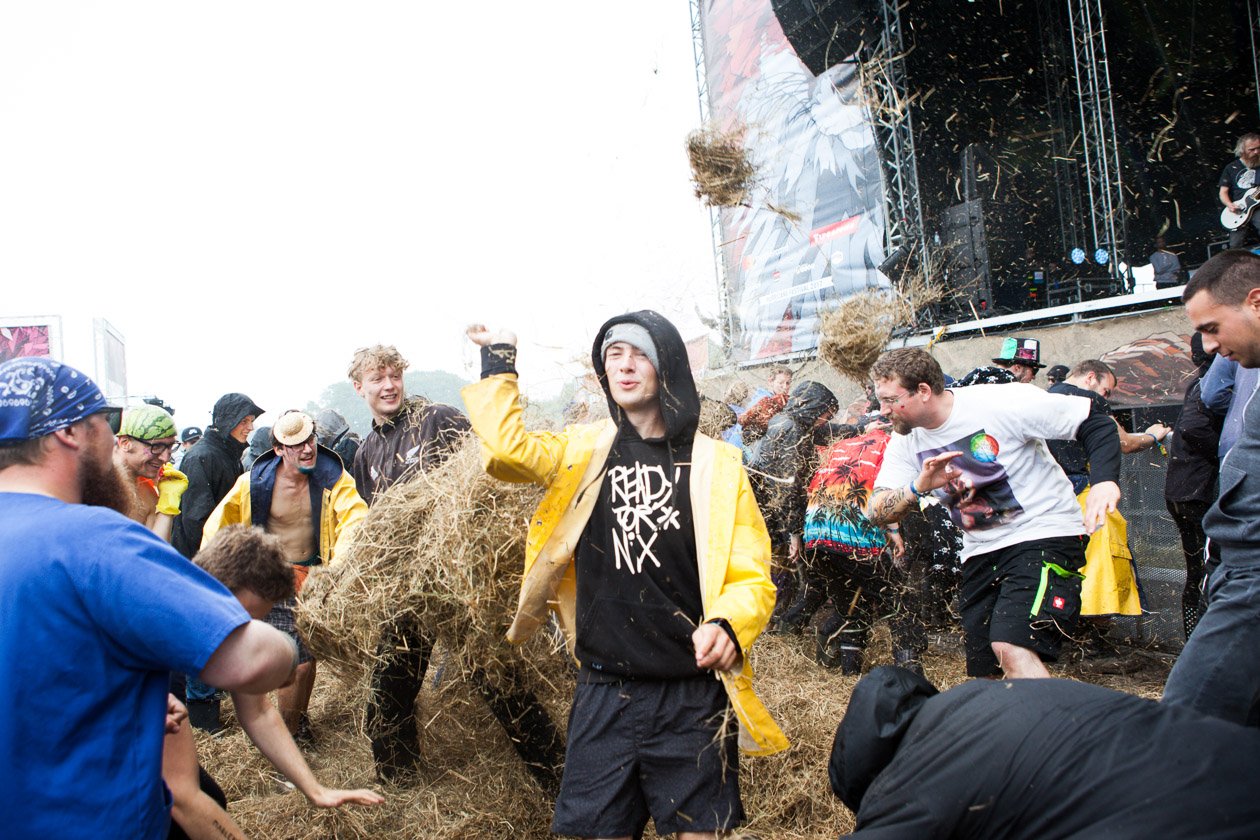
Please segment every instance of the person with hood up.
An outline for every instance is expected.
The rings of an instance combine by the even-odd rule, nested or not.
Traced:
[[[243,472],[247,472],[253,465],[256,460],[271,451],[272,444],[271,425],[256,426],[249,436],[247,445],[240,457]]]
[[[351,430],[348,422],[345,417],[334,409],[323,409],[315,416],[316,432],[320,444],[336,453],[347,470],[352,470],[355,456],[361,443],[359,436]]]
[[[1253,794],[1254,780],[1260,777],[1260,735],[1251,729],[1100,686],[1060,679],[995,681],[973,680],[941,693],[922,676],[887,665],[873,670],[857,684],[836,734],[829,763],[831,789],[858,818],[852,837],[885,840],[896,838],[953,838],[957,840],[1080,840],[1103,837],[1119,840],[1171,837],[1251,838],[1260,819],[1260,800]]]
[[[212,425],[205,429],[199,441],[188,452],[181,463],[181,470],[189,480],[181,501],[181,512],[174,522],[171,540],[172,546],[187,558],[192,559],[202,545],[202,532],[207,518],[244,470],[241,465],[241,456],[256,418],[264,413],[263,409],[242,393],[228,393],[219,398],[212,410]]]
[[[516,335],[477,324],[468,328],[469,338],[482,348],[482,380],[461,391],[489,474],[501,480],[542,484],[547,493],[531,520],[518,609],[506,637],[521,644],[546,624],[548,611],[554,611],[580,669],[570,720],[566,762],[552,827],[555,833],[591,838],[639,837],[651,817],[659,835],[676,834],[685,840],[715,837],[744,821],[739,793],[735,726],[723,725],[732,711],[738,722],[740,747],[759,754],[785,749],[788,742],[754,693],[747,652],[768,621],[775,597],[769,574],[769,538],[736,448],[698,433],[700,402],[677,328],[656,312],[641,311],[612,318],[598,329],[592,349],[592,364],[608,400],[610,419],[553,432],[528,433],[524,426],[515,365]]]
[[[827,443],[815,434],[838,409],[838,399],[825,385],[807,380],[795,385],[784,408],[770,420],[765,436],[754,445],[749,460],[748,469],[758,502],[779,558],[783,557],[782,549],[786,547],[786,560],[781,568],[777,562],[772,576],[779,594],[774,616],[780,618],[803,585],[798,568],[802,547],[806,505],[806,489],[819,462],[815,445]]]

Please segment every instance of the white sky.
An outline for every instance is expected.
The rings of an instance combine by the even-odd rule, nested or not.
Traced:
[[[56,2],[0,5],[0,317],[54,314],[103,317],[124,333],[131,395],[158,394],[177,408],[178,425],[205,424],[213,401],[225,391],[243,391],[273,411],[304,404],[342,376],[356,346],[395,342],[416,369],[445,369],[474,380],[479,372],[462,328],[475,319],[520,333],[522,383],[541,396],[555,391],[577,369],[561,362],[587,353],[594,330],[605,317],[631,309],[655,307],[674,319],[687,339],[703,332],[694,310],[715,315],[717,304],[708,216],[692,193],[683,140],[699,123],[688,8],[683,0],[440,3],[220,2]]]

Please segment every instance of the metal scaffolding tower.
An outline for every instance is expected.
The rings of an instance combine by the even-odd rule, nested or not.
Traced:
[[[726,278],[722,246],[721,219],[718,209],[710,205],[708,209],[714,258],[715,281],[718,295],[721,339],[723,350],[728,352],[732,345],[736,327]],[[710,98],[704,53],[702,7],[703,0],[689,0],[695,73],[697,86],[701,127],[708,127],[710,119]]]
[[[1075,117],[1076,96],[1070,69],[1063,16],[1065,9],[1062,0],[1038,0],[1037,7],[1040,38],[1043,49],[1043,75],[1045,79],[1047,113],[1051,120],[1050,157],[1056,191],[1061,238],[1061,257],[1065,258],[1075,249],[1086,246],[1085,213],[1081,200],[1080,168],[1076,156],[1080,134]]]
[[[1073,49],[1074,75],[1081,128],[1081,153],[1085,178],[1085,189],[1090,225],[1090,258],[1100,250],[1107,254],[1107,267],[1113,277],[1121,277],[1120,264],[1128,262],[1125,252],[1127,228],[1124,207],[1123,187],[1109,73],[1101,0],[1067,0],[1069,30]]]
[[[906,257],[915,257],[920,269],[927,272],[929,263],[918,180],[911,111],[912,102],[907,90],[904,62],[905,51],[898,0],[880,0],[882,31],[878,40],[860,64],[865,89],[870,92],[872,116],[881,148],[880,158],[886,206],[885,250],[895,263]]]

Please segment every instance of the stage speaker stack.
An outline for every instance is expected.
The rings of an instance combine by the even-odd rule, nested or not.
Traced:
[[[944,251],[944,275],[946,279],[947,297],[946,305],[957,309],[960,314],[984,317],[992,313],[993,301],[990,277],[991,273],[985,229],[983,199],[973,199],[945,210],[941,217],[941,244]]]

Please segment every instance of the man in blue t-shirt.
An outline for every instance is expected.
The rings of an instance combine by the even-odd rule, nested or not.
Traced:
[[[269,691],[288,680],[296,662],[296,649],[286,635],[250,617],[228,590],[140,525],[119,514],[128,490],[113,467],[112,454],[122,411],[108,405],[97,386],[79,371],[46,358],[20,358],[0,364],[0,587],[6,602],[0,613],[0,693],[8,702],[7,714],[0,716],[0,807],[7,836],[87,837],[92,836],[165,837],[171,800],[160,776],[164,727],[177,731],[183,710],[167,704],[170,670],[192,673],[215,685],[251,692]]]

